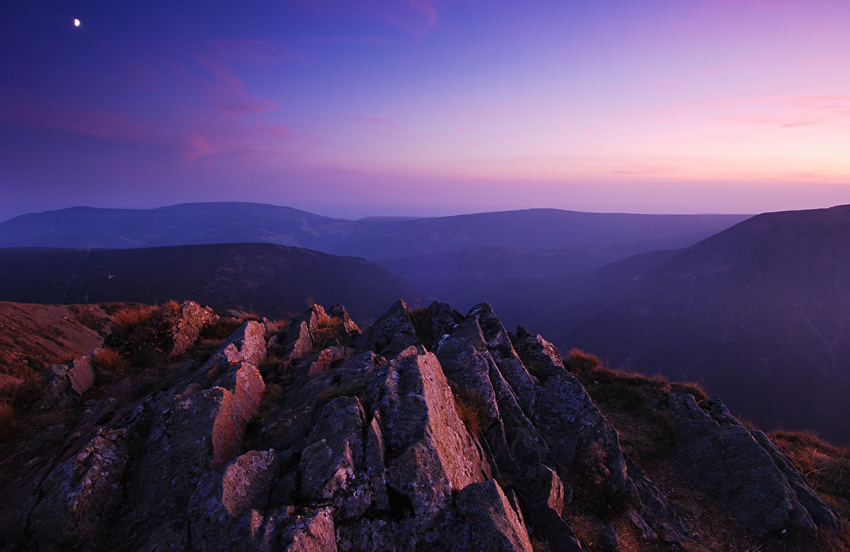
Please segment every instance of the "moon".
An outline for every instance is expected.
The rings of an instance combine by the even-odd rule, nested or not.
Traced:
[[[76,18],[74,20],[74,25],[75,27],[79,27],[81,24],[80,20]]]

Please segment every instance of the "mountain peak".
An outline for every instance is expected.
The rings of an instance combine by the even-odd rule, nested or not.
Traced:
[[[831,488],[833,506],[818,495],[828,490],[799,471],[802,447],[792,448],[792,437],[772,437],[741,425],[719,401],[711,400],[696,386],[608,370],[594,357],[574,350],[564,359],[546,339],[522,328],[508,333],[488,304],[480,304],[464,316],[443,303],[413,309],[400,300],[362,333],[342,306],[314,306],[288,322],[224,319],[190,301],[156,308],[130,307],[112,314],[115,321],[103,348],[71,365],[51,366],[38,403],[66,421],[48,426],[41,409],[19,405],[17,423],[44,430],[11,434],[0,488],[8,499],[0,507],[0,534],[7,544],[43,549],[72,546],[79,550],[459,550],[699,550],[791,547],[798,550],[849,549],[841,524],[847,513]],[[71,386],[72,370],[92,375],[89,388]],[[848,463],[833,450],[824,456]]]

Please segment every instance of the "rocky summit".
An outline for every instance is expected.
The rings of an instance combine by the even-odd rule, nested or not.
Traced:
[[[400,301],[362,332],[341,306],[312,308],[288,322],[223,319],[196,302],[114,312],[111,332],[92,354],[43,369],[34,384],[3,388],[6,412],[0,481],[0,549],[51,551],[428,551],[848,550],[849,455],[806,434],[765,434],[736,420],[720,402],[709,399],[698,386],[608,370],[594,357],[574,350],[565,359],[547,340],[523,328],[508,332],[487,303],[463,315],[444,303],[413,310]]]

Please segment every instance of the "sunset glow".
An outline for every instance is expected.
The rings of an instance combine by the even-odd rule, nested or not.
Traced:
[[[138,4],[86,2],[76,7],[88,24],[78,32],[67,31],[67,7],[61,2],[25,2],[13,7],[0,32],[0,194],[4,199],[0,219],[30,211],[74,205],[145,207],[191,201],[244,200],[290,205],[329,215],[352,217],[380,214],[437,214],[542,206],[581,210],[651,212],[751,212],[850,204],[850,6],[846,1],[744,0],[608,2],[361,1],[297,1],[230,5],[195,2]],[[150,12],[159,14],[155,30],[148,24]]]

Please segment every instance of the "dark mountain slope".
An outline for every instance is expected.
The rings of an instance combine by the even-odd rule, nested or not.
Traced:
[[[486,247],[501,247],[530,250],[550,250],[603,247],[618,244],[639,243],[652,249],[674,248],[692,244],[748,217],[743,215],[649,215],[606,213],[589,213],[551,209],[522,210],[429,218],[407,221],[359,221],[345,243],[345,252],[372,259],[408,257],[451,251],[460,251]],[[630,251],[631,255],[644,249]]]
[[[151,303],[193,297],[213,307],[240,307],[272,318],[303,310],[304,306],[319,300],[328,304],[347,303],[354,318],[361,321],[372,320],[399,297],[415,298],[416,292],[410,285],[375,264],[359,258],[333,256],[304,249],[254,243],[245,244],[204,245],[120,250],[28,249],[0,249],[0,300],[39,303],[94,303],[116,301]]]
[[[338,226],[350,223],[290,208],[263,204],[230,202],[182,204],[154,209],[108,209],[81,207],[23,215],[0,224],[0,247],[44,247],[121,249],[126,248],[223,243],[263,242],[325,250],[337,241]]]
[[[549,311],[538,320],[559,346],[593,349],[617,366],[628,366],[647,373],[661,372],[681,378],[702,379],[739,414],[749,416],[766,427],[813,428],[828,438],[842,442],[850,440],[850,308],[850,205],[830,209],[762,214],[653,265],[605,279],[605,270],[586,277],[597,285],[591,296],[566,295],[561,301],[549,302],[554,290],[538,285],[538,301],[528,305],[533,313],[536,305]]]

